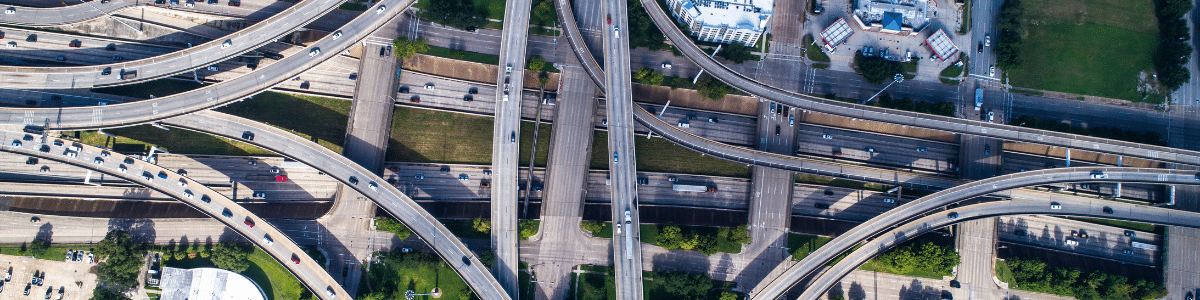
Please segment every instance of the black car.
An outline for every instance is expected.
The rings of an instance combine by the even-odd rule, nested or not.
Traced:
[[[1106,206],[1102,209],[1104,213],[1109,214],[1114,214],[1114,210],[1110,207]]]
[[[961,287],[960,283],[956,280],[951,280],[950,282],[950,286],[953,288],[961,288]]]
[[[831,207],[827,204],[823,203],[815,203],[814,206],[815,208],[822,209],[827,209]]]
[[[207,3],[208,4],[218,4],[218,0],[208,0]]]
[[[154,4],[159,5],[165,4],[166,0],[155,0]]]
[[[29,42],[36,42],[37,40],[37,35],[35,34],[31,34],[27,37],[26,41]]]
[[[249,131],[245,131],[242,135],[242,138],[246,140],[253,141],[254,139],[254,135],[253,133]]]
[[[108,68],[103,69],[101,73],[101,75],[110,75],[112,70],[111,67],[106,67]]]

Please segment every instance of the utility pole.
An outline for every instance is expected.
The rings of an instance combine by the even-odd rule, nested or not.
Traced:
[[[872,96],[861,103],[859,104],[865,104],[867,103],[876,97],[888,88],[894,84],[903,82],[904,78],[902,74],[898,73],[893,76],[893,82],[886,86],[878,92]]]

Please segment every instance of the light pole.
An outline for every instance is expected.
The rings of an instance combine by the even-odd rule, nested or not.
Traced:
[[[889,87],[894,84],[903,82],[904,79],[903,74],[898,73],[893,76],[893,82],[886,86],[874,95],[861,103],[859,104],[865,104],[867,103],[876,97],[884,91]]]
[[[412,290],[407,290],[405,294],[405,298],[409,300],[413,299],[417,296],[434,295],[439,294],[436,288],[431,292],[429,293],[417,294]]]

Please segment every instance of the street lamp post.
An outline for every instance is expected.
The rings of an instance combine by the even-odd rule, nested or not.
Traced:
[[[431,292],[429,293],[417,294],[412,290],[407,290],[405,294],[405,298],[409,300],[413,299],[417,296],[434,295],[439,294],[436,288]]]
[[[865,104],[867,103],[876,97],[888,88],[894,84],[898,83],[902,83],[904,79],[903,74],[898,73],[893,76],[893,82],[886,86],[878,92],[871,97],[867,99],[861,103],[859,104]]]

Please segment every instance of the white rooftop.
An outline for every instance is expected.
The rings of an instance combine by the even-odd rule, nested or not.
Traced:
[[[180,269],[168,267],[164,267],[159,287],[162,289],[161,300],[267,300],[260,287],[247,277],[225,270],[213,268]]]
[[[709,26],[726,25],[730,29],[743,29],[761,32],[765,30],[769,19],[773,11],[773,0],[730,0],[726,1],[710,0],[681,0],[680,3],[695,21]]]
[[[928,14],[929,6],[928,0],[856,0],[856,5],[853,12],[858,15],[863,22],[870,23],[883,22],[885,13],[892,13],[902,15],[901,21],[902,25],[914,28],[922,28],[929,20]]]
[[[939,59],[944,61],[951,58],[959,51],[955,44],[943,30],[940,29],[926,39],[926,43],[939,58]]]

